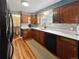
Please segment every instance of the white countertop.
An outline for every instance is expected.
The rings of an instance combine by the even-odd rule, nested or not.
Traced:
[[[65,30],[61,29],[44,29],[32,27],[32,29],[34,29],[46,32],[57,35],[62,36],[76,40],[79,40],[79,34],[75,32]]]
[[[33,29],[39,30],[45,32],[46,32],[57,35],[62,36],[76,40],[79,40],[79,33],[78,33],[75,31],[71,31],[63,29],[57,28],[52,28],[54,29],[48,28],[44,29],[40,27],[31,27]],[[23,27],[20,28],[22,29],[28,29],[29,27],[25,26]]]

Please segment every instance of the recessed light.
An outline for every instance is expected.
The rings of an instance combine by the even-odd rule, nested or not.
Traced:
[[[29,3],[27,2],[22,2],[22,5],[28,7],[29,5]]]
[[[48,15],[49,11],[46,11],[42,14],[47,15]]]

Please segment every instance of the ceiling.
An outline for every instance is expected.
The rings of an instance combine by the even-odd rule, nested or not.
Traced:
[[[11,11],[21,11],[29,13],[34,13],[42,9],[47,7],[60,1],[62,0],[27,0],[29,3],[29,7],[22,6],[21,4],[21,0],[8,0],[8,4]]]

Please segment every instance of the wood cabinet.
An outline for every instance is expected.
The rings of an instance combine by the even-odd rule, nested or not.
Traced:
[[[31,17],[27,15],[23,15],[21,16],[22,18],[21,23],[28,23],[31,18]]]
[[[24,39],[32,38],[36,40],[36,41],[42,45],[44,45],[44,32],[38,30],[30,29],[25,29],[27,30],[22,30],[22,35]]]
[[[77,48],[77,42],[68,38],[60,37],[60,36],[56,38],[58,38],[57,41],[57,56],[61,58],[62,59],[77,59],[78,56],[77,51],[78,53]]]
[[[51,52],[56,55],[61,59],[78,59],[78,42],[73,39],[70,39],[62,36],[58,36],[53,34],[41,31],[33,29],[28,29],[23,31],[23,35],[24,39],[31,38],[35,39],[35,40],[46,48]]]
[[[67,41],[63,41],[63,46],[64,44],[63,48],[64,52],[63,50],[64,56],[63,54],[64,59],[70,59],[74,58],[77,59],[77,46],[72,45],[68,42]]]
[[[45,32],[37,30],[33,30],[35,29],[31,30],[33,31],[33,37],[36,41],[42,45],[51,52],[51,53],[56,54],[56,35],[55,35]]]
[[[40,31],[39,30],[39,35],[40,43],[43,45],[45,45],[44,40],[45,40],[44,37],[45,36],[44,32]]]
[[[63,59],[63,40],[59,37],[57,37],[57,47],[56,45],[57,49],[56,47],[57,51],[57,56],[61,58],[62,59]]]
[[[32,29],[33,35],[32,36],[36,41],[42,45],[44,45],[44,32],[37,30]]]
[[[20,22],[25,23],[31,22],[33,24],[37,24],[37,15],[28,15],[30,16],[26,15],[22,15],[21,18],[22,16],[22,21]]]
[[[60,19],[59,21],[60,17],[59,12],[60,12],[60,8],[59,7],[54,9],[53,10],[53,22],[56,23],[60,23]]]
[[[37,30],[33,30],[35,29],[32,30],[34,35],[33,36],[34,40],[35,39],[38,43],[40,39],[39,38],[39,31]]]
[[[26,30],[22,30],[22,33],[23,39],[27,39],[32,38],[32,30],[30,29],[24,29]]]
[[[54,14],[54,15],[53,18],[54,16],[53,22],[56,23],[79,23],[79,1],[75,1],[75,2],[70,3],[66,5],[56,8],[53,10]]]
[[[32,15],[31,18],[31,23],[33,24],[37,24],[37,15]]]

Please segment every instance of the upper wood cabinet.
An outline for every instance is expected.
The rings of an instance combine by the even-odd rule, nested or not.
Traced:
[[[37,24],[37,15],[29,15],[31,16],[26,15],[22,15],[22,21],[20,22],[24,23],[28,23],[31,22],[33,24]]]
[[[53,10],[54,14],[54,16],[52,17],[54,17],[53,21],[55,22],[53,23],[79,23],[79,1],[75,1],[75,2],[70,3],[66,5],[56,8]]]
[[[33,24],[37,24],[37,15],[32,15],[31,18],[31,23]]]
[[[59,9],[61,8],[55,8],[53,11],[53,15],[54,13],[53,18],[53,22],[56,23],[60,23],[59,17],[61,16],[59,14],[60,10]]]
[[[21,16],[22,18],[21,22],[24,23],[28,23],[31,17],[26,15],[23,15]]]

